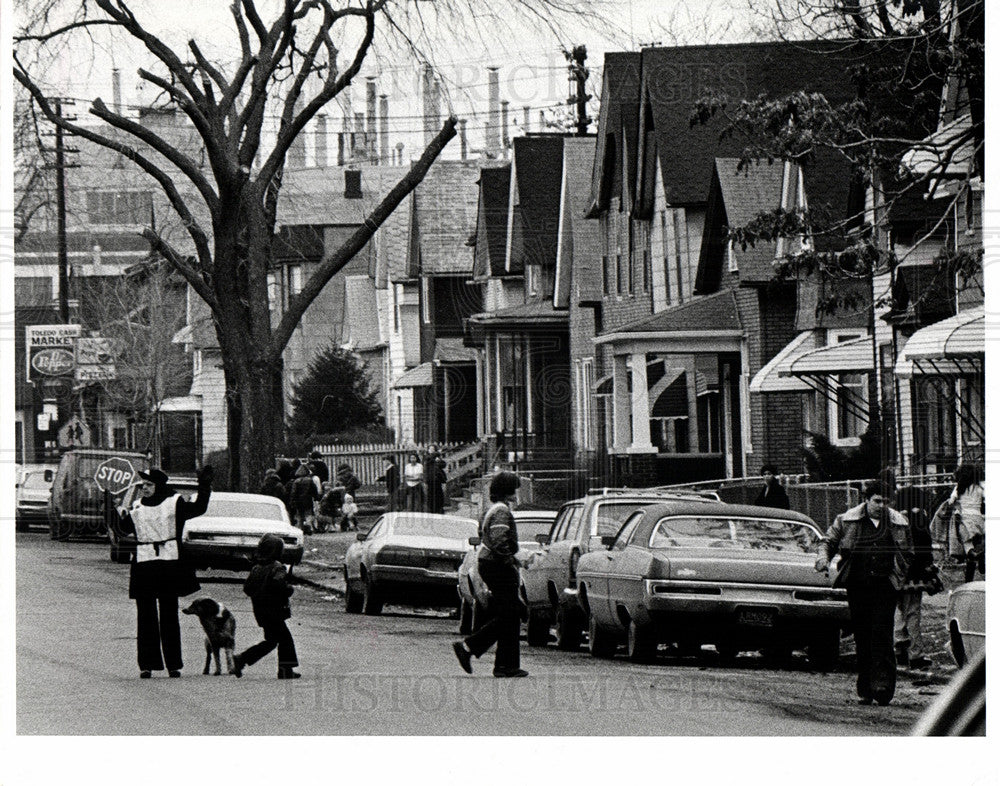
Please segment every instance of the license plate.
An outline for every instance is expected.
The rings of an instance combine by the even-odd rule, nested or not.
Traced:
[[[429,569],[434,571],[445,572],[453,572],[457,570],[457,567],[455,562],[451,560],[431,559],[429,562]]]
[[[776,610],[768,608],[742,608],[738,610],[737,620],[739,624],[743,625],[759,627],[774,627],[776,615]]]

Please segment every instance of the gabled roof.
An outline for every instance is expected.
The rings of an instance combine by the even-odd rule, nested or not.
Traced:
[[[831,104],[846,102],[856,95],[847,72],[853,58],[844,52],[844,44],[836,42],[772,42],[762,43],[644,49],[642,53],[642,99],[651,116],[667,202],[673,205],[702,204],[706,201],[715,157],[739,155],[748,141],[738,135],[719,139],[726,120],[718,116],[705,125],[691,126],[690,119],[695,101],[709,91],[726,95],[730,103],[754,99],[762,95],[776,98],[798,90],[823,93]]]
[[[607,208],[609,199],[614,195],[621,195],[622,182],[634,183],[633,177],[623,178],[622,139],[624,135],[634,139],[638,126],[641,54],[637,52],[612,52],[605,55],[597,139],[591,182],[589,213],[594,213]],[[628,161],[630,174],[635,172],[635,158]],[[638,148],[635,143],[629,146],[630,153]]]
[[[514,208],[514,220],[520,223],[522,245],[521,249],[513,248],[506,266],[508,274],[523,271],[525,263],[554,267],[555,263],[562,164],[563,137],[554,135],[515,137],[513,173],[516,180],[517,204]]]
[[[713,331],[730,332],[742,330],[735,297],[732,291],[728,290],[704,297],[700,297],[614,329],[613,334],[666,333],[693,333],[703,331]]]
[[[554,305],[558,308],[568,308],[572,298],[590,300],[601,297],[600,225],[598,221],[585,218],[585,212],[589,204],[589,185],[596,138],[592,137],[567,137],[564,141],[560,218],[554,297]]]
[[[474,278],[481,281],[491,276],[505,276],[506,238],[510,192],[511,171],[509,163],[499,167],[482,169],[480,174],[475,256]]]
[[[468,236],[475,226],[480,174],[478,163],[474,161],[438,160],[432,166],[414,193],[416,212],[415,219],[418,229],[420,273],[429,275],[442,274],[472,274],[473,252],[467,243]]]
[[[306,224],[321,225],[360,225],[368,214],[407,172],[406,167],[378,166],[368,165],[347,167],[315,167],[286,170],[278,201],[277,224],[282,225]],[[349,170],[361,170],[361,198],[345,198],[345,173]]]

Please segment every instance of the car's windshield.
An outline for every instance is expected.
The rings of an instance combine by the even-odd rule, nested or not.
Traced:
[[[465,540],[478,534],[478,526],[474,521],[455,517],[445,517],[436,515],[406,514],[396,517],[392,528],[394,533],[398,535],[439,537]]]
[[[819,532],[811,526],[799,522],[774,519],[678,516],[663,519],[657,524],[650,541],[650,548],[716,548],[807,553],[814,552],[821,538]]]
[[[602,537],[616,535],[625,519],[629,514],[643,507],[643,503],[636,501],[614,501],[597,503],[597,536]]]
[[[205,516],[212,517],[237,518],[252,518],[278,521],[282,520],[282,505],[250,500],[228,499],[216,497],[211,497]]]

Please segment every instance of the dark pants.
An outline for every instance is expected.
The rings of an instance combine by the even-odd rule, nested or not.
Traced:
[[[896,662],[894,646],[894,617],[898,594],[887,578],[869,583],[848,584],[846,588],[857,653],[857,695],[862,698],[891,698],[894,694],[896,679]]]
[[[244,665],[252,665],[276,648],[278,649],[278,669],[296,667],[298,663],[294,642],[291,634],[284,620],[277,620],[261,626],[264,634],[264,641],[252,646],[237,656]]]
[[[165,662],[168,671],[178,671],[182,669],[181,640],[178,613],[178,597],[170,595],[162,596],[146,596],[136,599],[137,617],[137,638],[138,664],[140,671],[149,671],[162,670]]]
[[[480,561],[478,565],[480,574],[491,593],[491,600],[487,612],[489,620],[464,640],[466,645],[473,655],[480,658],[495,642],[497,646],[494,663],[494,673],[509,673],[519,669],[520,604],[518,596],[519,578],[516,566],[498,564],[492,561]]]

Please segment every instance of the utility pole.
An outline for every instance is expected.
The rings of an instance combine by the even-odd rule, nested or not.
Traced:
[[[586,45],[577,45],[570,51],[564,51],[570,74],[570,82],[575,84],[575,96],[570,96],[567,100],[568,105],[576,104],[577,113],[576,126],[578,136],[583,136],[587,134],[587,128],[591,122],[587,114],[586,104],[589,97],[586,93],[586,80],[589,75],[589,70],[584,66],[587,58]]]
[[[68,166],[79,166],[75,164],[67,165],[65,159],[65,152],[78,152],[74,149],[66,149],[64,143],[64,132],[60,124],[55,125],[55,154],[57,217],[58,302],[60,319],[64,324],[69,324],[68,269],[68,248],[66,232],[66,203],[65,170]],[[56,116],[62,118],[62,104],[73,104],[72,99],[56,98],[52,100],[55,105]]]

